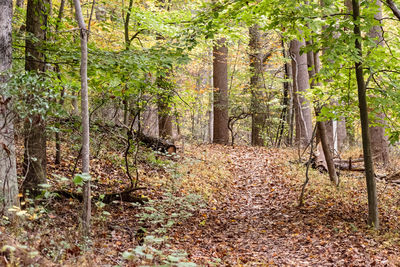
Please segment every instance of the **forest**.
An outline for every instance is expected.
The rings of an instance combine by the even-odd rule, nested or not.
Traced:
[[[0,0],[0,266],[350,266],[400,266],[400,90],[400,5],[397,0]]]

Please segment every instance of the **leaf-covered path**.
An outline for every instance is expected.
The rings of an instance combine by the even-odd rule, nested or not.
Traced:
[[[302,173],[293,171],[300,166],[287,162],[292,159],[287,152],[260,148],[221,148],[230,163],[230,169],[234,177],[234,181],[225,200],[208,209],[194,219],[174,229],[170,236],[175,240],[175,245],[188,251],[192,260],[207,265],[213,257],[222,260],[219,264],[229,266],[247,265],[278,266],[389,266],[398,260],[398,251],[396,247],[383,248],[371,236],[366,234],[364,206],[345,203],[338,199],[321,198],[317,201],[309,200],[303,208],[298,208],[297,203]]]

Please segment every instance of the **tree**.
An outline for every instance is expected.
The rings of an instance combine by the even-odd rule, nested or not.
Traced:
[[[13,117],[12,112],[9,107],[11,97],[6,95],[7,79],[8,81],[7,72],[11,67],[12,59],[12,0],[0,0],[0,40],[2,40],[0,43],[0,88],[2,89],[0,92],[0,125],[2,126],[0,130],[0,142],[1,146],[0,153],[0,215],[8,214],[7,209],[18,204],[18,189],[16,167],[16,159],[14,139],[14,134]]]
[[[363,71],[362,54],[361,34],[360,17],[360,11],[359,0],[352,0],[353,17],[354,27],[354,33],[356,37],[355,42],[355,46],[359,59],[355,61],[355,69],[357,82],[360,117],[361,123],[362,137],[364,160],[368,197],[368,224],[376,228],[379,228],[379,224],[377,202],[376,183],[374,175],[374,169],[372,157],[370,137],[368,115],[368,111],[366,89]]]
[[[251,139],[251,144],[254,146],[260,146],[264,145],[264,141],[261,135],[264,127],[266,117],[261,105],[263,84],[263,78],[262,74],[263,70],[263,55],[261,49],[261,35],[259,30],[259,26],[256,24],[249,28],[250,42],[249,41],[250,56],[250,62],[251,76],[250,80],[251,94],[251,112],[252,116]]]
[[[56,147],[55,164],[60,164],[61,162],[61,140],[60,133],[58,130],[55,134]],[[55,30],[57,34],[64,15],[65,3],[66,0],[61,0],[60,5],[59,11],[57,19],[56,26]],[[60,95],[60,99],[59,103],[62,107],[64,103],[65,93],[65,88],[63,88]],[[57,64],[56,69],[59,80],[61,80],[60,69],[58,65]]]
[[[164,139],[166,138],[170,138],[173,136],[172,117],[170,114],[172,110],[172,109],[168,100],[169,97],[167,95],[166,99],[161,96],[158,102],[158,119],[159,133],[159,137]]]
[[[309,77],[307,65],[307,55],[304,53],[300,53],[301,48],[305,45],[305,41],[293,40],[290,43],[290,52],[292,60],[293,91],[294,105],[295,109],[296,131],[296,137],[295,139],[297,143],[303,145],[307,145],[311,138],[312,130],[311,113],[309,103],[302,94],[309,88]]]
[[[385,163],[385,164],[389,162],[389,145],[388,139],[385,135],[385,128],[381,126],[370,126],[369,129],[371,140],[371,144],[372,154],[375,160],[381,161]],[[369,36],[375,39],[375,43],[379,46],[383,46],[384,42],[381,27],[380,25],[376,25],[371,28],[369,32]],[[379,6],[379,10],[377,14],[375,14],[374,18],[379,21],[382,19],[382,4],[379,0],[375,3]],[[385,115],[382,113],[378,113],[376,116],[378,124],[384,124],[384,119]]]
[[[88,32],[83,17],[79,0],[74,0],[76,18],[80,29],[81,51],[81,65],[80,69],[81,81],[81,99],[82,121],[82,172],[87,179],[84,184],[83,195],[83,210],[82,214],[83,232],[87,237],[90,233],[91,207],[91,202],[90,173],[89,175],[90,167],[90,150],[89,141],[90,143],[89,126],[88,91],[87,69],[88,53],[87,45],[88,39]]]
[[[324,156],[323,158],[326,163],[330,179],[336,186],[339,182],[336,172],[333,160],[330,144],[328,140],[327,134],[326,125],[325,121],[318,120],[319,113],[321,107],[315,106],[315,111],[317,119],[317,132],[321,143]],[[310,50],[307,55],[307,60],[309,68],[309,73],[311,80],[311,89],[316,85],[315,75],[319,72],[320,66],[318,53],[314,53],[314,51]]]
[[[213,76],[214,98],[213,108],[214,112],[213,135],[213,143],[222,144],[228,144],[229,140],[228,118],[228,82],[227,71],[228,67],[227,63],[228,53],[228,49],[226,45],[226,38],[220,38],[215,42],[213,49]]]
[[[25,179],[23,185],[24,190],[38,191],[39,185],[47,183],[46,172],[47,159],[46,154],[46,123],[43,117],[39,114],[34,114],[25,120],[24,129],[25,133],[24,148],[24,171]],[[46,40],[48,15],[50,11],[50,0],[28,0],[27,6],[26,25],[26,31],[28,34],[28,38],[26,38],[25,59],[25,70],[40,73],[44,73],[46,70],[45,56],[41,48],[44,44]],[[26,100],[27,102],[31,101],[29,95]]]

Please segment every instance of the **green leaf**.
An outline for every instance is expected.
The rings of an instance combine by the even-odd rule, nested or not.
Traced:
[[[83,174],[76,174],[73,180],[73,181],[75,185],[79,185],[82,186],[85,182],[90,181],[91,177],[90,174],[86,173],[81,173]]]
[[[130,252],[126,251],[125,250],[122,254],[122,257],[127,260],[132,260],[134,258],[134,254]]]
[[[196,267],[197,265],[196,263],[190,262],[180,262],[176,265],[179,267]]]

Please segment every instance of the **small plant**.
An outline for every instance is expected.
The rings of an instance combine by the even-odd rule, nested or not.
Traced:
[[[197,266],[196,264],[188,261],[186,252],[171,249],[166,234],[171,227],[193,216],[196,211],[205,206],[205,202],[199,195],[191,194],[184,196],[176,196],[169,192],[164,194],[164,198],[160,200],[150,200],[146,207],[141,207],[142,211],[137,216],[142,225],[152,225],[149,231],[140,229],[142,234],[149,234],[143,238],[143,243],[138,239],[140,245],[131,250],[123,253],[123,258],[132,261],[138,261],[141,263],[159,263],[168,266]]]
[[[152,264],[156,263],[161,264],[165,266],[172,266],[187,267],[198,266],[195,263],[188,261],[188,256],[186,252],[172,249],[171,250],[167,244],[164,250],[160,249],[162,243],[167,240],[164,238],[160,238],[153,236],[147,236],[143,245],[137,247],[131,251],[125,251],[122,255],[125,260],[134,261],[141,261],[141,263]]]

